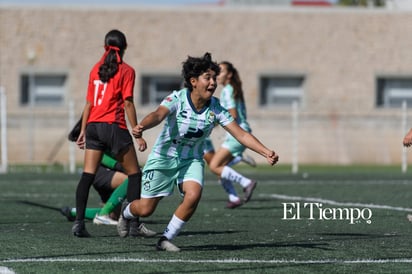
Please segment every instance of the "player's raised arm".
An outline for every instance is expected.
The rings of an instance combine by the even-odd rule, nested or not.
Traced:
[[[229,133],[237,139],[240,143],[259,154],[265,157],[268,163],[272,165],[276,164],[279,160],[279,156],[272,150],[263,145],[255,136],[249,133],[244,130],[234,121],[224,127]]]

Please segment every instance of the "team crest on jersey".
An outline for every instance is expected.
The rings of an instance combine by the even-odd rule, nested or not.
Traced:
[[[211,111],[210,111],[208,119],[210,123],[213,123],[215,119],[215,113]]]

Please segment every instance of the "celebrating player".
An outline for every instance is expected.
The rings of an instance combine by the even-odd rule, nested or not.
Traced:
[[[200,200],[204,181],[204,163],[203,159],[204,149],[204,141],[210,134],[215,125],[220,124],[242,144],[265,157],[270,165],[274,165],[278,160],[278,155],[266,147],[256,138],[238,125],[228,111],[221,106],[218,99],[213,96],[217,86],[216,78],[219,73],[219,65],[212,60],[210,52],[201,57],[188,57],[183,64],[182,73],[184,80],[185,88],[175,91],[164,99],[156,110],[145,117],[140,124],[133,128],[133,135],[137,138],[142,137],[142,133],[146,130],[156,126],[166,119],[163,128],[154,145],[143,170],[142,188],[141,199],[132,201],[128,204],[124,204],[118,223],[118,232],[121,237],[127,237],[130,223],[133,218],[151,216],[161,199],[172,194],[175,184],[183,197],[182,201],[175,211],[161,238],[157,241],[157,250],[180,251],[178,247],[171,242],[178,234],[194,213]]]

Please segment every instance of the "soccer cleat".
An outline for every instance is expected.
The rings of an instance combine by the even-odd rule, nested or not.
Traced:
[[[61,214],[66,217],[68,221],[73,222],[75,219],[75,217],[71,215],[71,208],[66,206],[67,207],[62,207],[60,210]]]
[[[251,182],[248,186],[243,189],[244,193],[244,202],[247,203],[250,199],[252,196],[253,192],[256,187],[257,183],[256,181],[251,181]]]
[[[234,202],[230,201],[227,202],[226,207],[226,208],[233,209],[238,207],[242,205],[243,204],[241,200],[239,198],[239,200]]]
[[[249,165],[253,167],[256,167],[256,163],[254,159],[251,156],[247,155],[242,155],[242,157],[241,161],[242,161]]]
[[[91,236],[86,229],[85,226],[84,220],[75,220],[72,228],[72,232],[74,236],[82,238],[85,237],[91,237]]]
[[[168,240],[165,236],[162,236],[159,240],[156,246],[156,249],[160,251],[178,252],[180,251],[180,248],[179,248]]]
[[[118,222],[110,218],[109,215],[100,215],[96,214],[95,218],[93,219],[93,223],[97,225],[117,225],[118,223]]]
[[[154,237],[157,233],[147,228],[144,223],[139,223],[137,219],[132,219],[130,222],[130,226],[129,235],[133,237],[140,237],[138,236],[145,237]]]
[[[120,237],[127,237],[129,233],[130,227],[130,223],[131,219],[128,219],[124,218],[123,213],[124,210],[128,204],[127,201],[123,201],[121,209],[119,219],[118,218],[117,230]]]

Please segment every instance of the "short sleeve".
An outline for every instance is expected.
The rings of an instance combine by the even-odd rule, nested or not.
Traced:
[[[135,72],[133,68],[129,67],[125,70],[122,84],[122,94],[123,100],[124,100],[130,97],[133,97],[135,80]]]
[[[174,92],[170,94],[162,100],[161,104],[160,105],[165,107],[169,109],[170,112],[174,112],[177,108],[179,100],[179,97],[177,92],[175,90]]]

